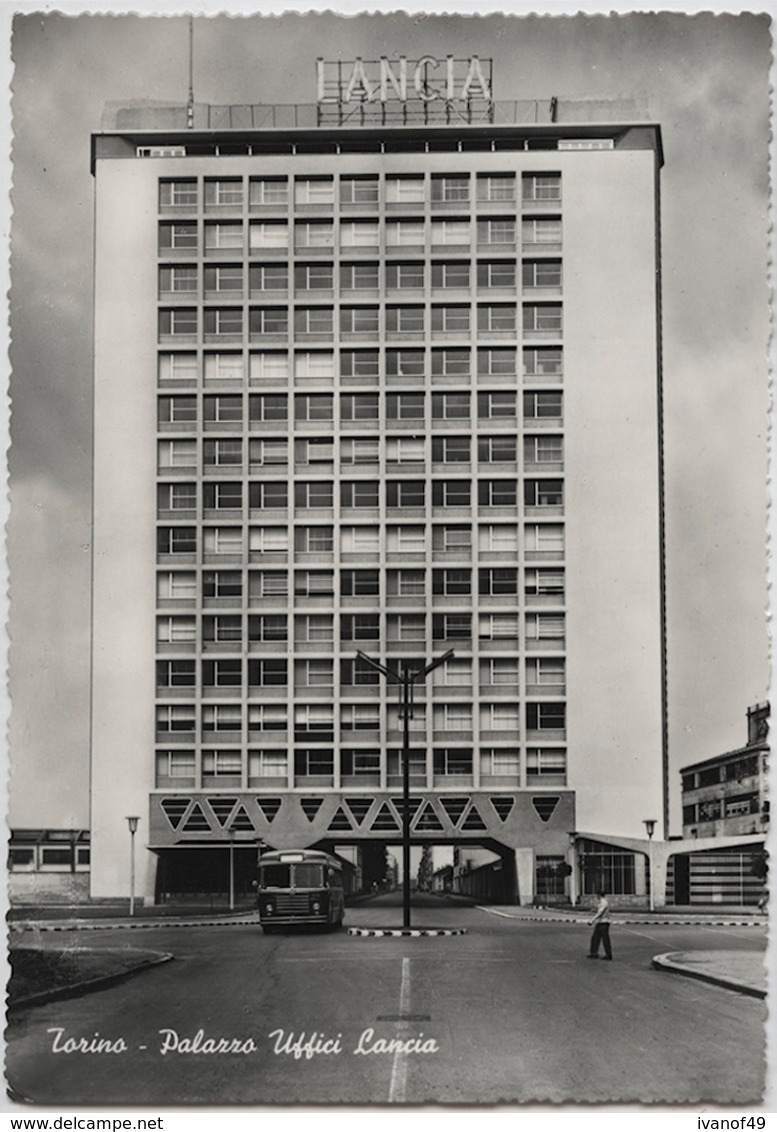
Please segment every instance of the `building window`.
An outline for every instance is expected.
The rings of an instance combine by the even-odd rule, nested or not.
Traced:
[[[340,204],[376,204],[379,199],[379,183],[376,175],[367,175],[360,177],[340,177]]]
[[[514,463],[517,459],[517,440],[515,436],[497,436],[478,437],[478,461],[483,463],[496,462]]]
[[[194,660],[157,660],[156,665],[156,681],[157,687],[194,687],[196,682],[196,669]]]
[[[464,553],[468,555],[471,549],[472,541],[471,527],[462,525],[436,525],[433,530],[433,546],[436,551]]]
[[[546,463],[561,464],[563,460],[563,437],[559,435],[538,435],[534,436],[525,436],[524,441],[524,459],[529,463]]]
[[[159,355],[158,362],[158,381],[178,381],[194,383],[198,374],[196,353],[164,353]]]
[[[379,640],[379,614],[342,614],[340,618],[340,640],[345,641]]]
[[[524,261],[522,265],[522,285],[526,288],[560,288],[562,284],[562,269],[561,260],[549,260]]]
[[[286,527],[270,527],[262,525],[257,527],[250,527],[249,532],[249,550],[253,553],[285,553],[288,549],[288,533]]]
[[[566,750],[562,748],[548,748],[528,747],[527,752],[527,776],[532,777],[539,777],[553,775],[566,775]]]
[[[241,308],[204,308],[204,330],[207,335],[226,335],[241,336],[243,331],[243,312]]]
[[[537,641],[544,640],[556,642],[557,647],[562,648],[565,636],[565,614],[526,614],[526,629],[527,641]]]
[[[471,458],[471,438],[467,436],[447,436],[439,437],[435,436],[432,440],[432,457],[434,462],[453,463],[468,463]]]
[[[516,222],[514,218],[504,217],[502,218],[485,219],[477,221],[477,237],[478,243],[487,245],[502,244],[514,245],[516,241]]]
[[[197,336],[197,310],[193,308],[173,308],[171,309],[161,309],[158,316],[159,326],[159,335],[164,336]]]
[[[340,501],[342,509],[375,508],[379,507],[379,484],[373,480],[368,481],[343,481],[340,485]]]
[[[241,482],[228,482],[224,483],[207,483],[203,484],[204,506],[205,510],[240,510],[242,506],[242,490],[243,486]]]
[[[249,227],[249,250],[253,252],[259,250],[280,249],[287,250],[289,241],[289,231],[288,224],[284,222],[252,222]]]
[[[256,206],[285,206],[288,202],[288,184],[286,178],[251,178],[249,184],[250,204]]]
[[[513,479],[506,479],[502,480],[478,480],[478,506],[509,507],[517,506],[517,482]]]
[[[518,548],[518,534],[517,525],[500,523],[496,524],[483,525],[479,526],[479,547],[482,552],[516,552]]]
[[[517,372],[517,351],[513,348],[503,348],[499,349],[478,349],[478,373],[482,376],[515,376]],[[499,398],[499,394],[484,395]],[[515,405],[515,395],[511,394],[512,400]]]
[[[517,568],[481,568],[478,572],[478,591],[481,596],[493,596],[514,595],[518,594],[518,573]]]
[[[157,630],[156,639],[158,643],[175,644],[184,642],[193,643],[196,639],[196,622],[194,617],[179,617],[171,616],[157,618]]]
[[[555,597],[562,601],[565,590],[565,573],[564,569],[540,568],[527,568],[525,582],[525,593],[527,597],[532,596]]]
[[[180,751],[172,750],[157,751],[157,761],[158,773],[159,777],[178,778],[194,778],[195,772],[195,756],[193,751],[187,750]]]
[[[202,666],[203,687],[239,687],[242,683],[242,660],[231,658],[215,660],[203,660]]]
[[[549,480],[525,480],[524,485],[524,502],[526,507],[558,507],[563,506],[563,480]]]
[[[249,685],[254,687],[269,686],[283,686],[287,685],[288,680],[286,659],[249,659],[248,663],[249,679]]]
[[[340,416],[342,421],[369,420],[377,420],[379,416],[379,398],[377,393],[361,393],[357,394],[341,394],[340,399]]]
[[[481,683],[485,685],[498,686],[517,686],[519,682],[519,663],[517,657],[500,657],[481,661]]]
[[[249,615],[249,642],[278,642],[287,640],[287,618],[285,614],[269,614],[265,615]]]
[[[511,731],[517,739],[520,728],[520,707],[515,703],[488,703],[480,705],[480,726],[482,730],[495,731],[493,730]]]
[[[339,527],[342,553],[363,554],[377,554],[380,546],[380,534],[377,527],[369,526],[343,526]]]
[[[425,395],[421,393],[405,393],[395,394],[389,393],[386,397],[386,415],[389,420],[423,420],[425,413]]]
[[[516,263],[511,260],[499,260],[491,262],[479,262],[477,268],[477,277],[478,287],[486,289],[493,288],[514,288],[516,284]]]
[[[516,329],[516,307],[511,304],[499,304],[497,305],[479,306],[477,310],[478,328],[479,332],[486,332],[510,335],[514,334]],[[514,366],[510,372],[515,372]]]
[[[159,484],[158,489],[158,509],[160,513],[166,511],[186,511],[195,510],[197,503],[197,488],[195,483],[173,483],[171,484]]]
[[[433,726],[435,731],[471,731],[473,723],[472,712],[472,705],[468,703],[448,703],[444,704],[435,704],[433,714]]]
[[[387,176],[386,181],[386,201],[392,203],[422,203],[425,198],[424,178],[420,176],[406,175],[404,176]]]
[[[563,355],[561,347],[541,347],[532,349],[523,349],[523,370],[524,376],[541,378],[546,377],[557,377],[563,374]]]
[[[470,283],[470,265],[468,261],[442,261],[432,263],[432,287],[444,289],[469,289]]]
[[[424,552],[426,543],[424,528],[420,526],[389,526],[387,530],[387,542],[389,552],[397,554],[406,554],[411,553],[416,554]]]
[[[203,463],[206,468],[211,467],[235,466],[240,467],[242,463],[242,452],[243,442],[239,439],[220,439],[216,440],[204,440],[203,445]]]
[[[202,588],[204,598],[223,598],[240,599],[242,595],[242,577],[239,571],[206,571],[203,574]]]
[[[294,590],[295,596],[311,597],[324,596],[331,596],[334,592],[334,575],[332,570],[315,571],[297,570],[294,576]]]
[[[288,754],[284,751],[268,749],[269,750],[249,750],[248,754],[249,770],[249,778],[279,778],[286,779],[288,772]]]
[[[295,661],[295,687],[330,687],[333,683],[333,660],[316,658]]]
[[[170,250],[180,250],[187,249],[191,251],[196,251],[198,246],[197,222],[164,222],[159,225],[158,233],[159,251],[163,253]]]
[[[242,382],[244,374],[244,364],[242,354],[238,353],[207,353],[204,358],[204,371],[206,382],[227,381]],[[229,329],[220,331],[230,333]]]
[[[443,614],[433,614],[432,621],[433,637],[434,641],[447,640],[470,639],[472,635],[472,619],[470,613],[447,613]]]
[[[328,614],[314,614],[310,615],[298,615],[295,619],[295,641],[304,643],[327,642],[333,641],[334,637],[333,616]]]
[[[518,778],[520,771],[520,757],[519,752],[513,749],[486,748],[481,751],[481,773],[486,776],[500,776]]]
[[[389,305],[386,309],[386,330],[393,333],[416,334],[424,333],[424,308],[420,306],[410,306],[402,307]]]
[[[378,223],[371,221],[340,221],[340,248],[361,247],[375,247],[379,244]]]
[[[249,376],[252,382],[265,382],[273,383],[278,382],[285,383],[289,373],[289,367],[288,356],[285,351],[257,351],[249,354]]]
[[[233,705],[204,705],[202,711],[202,731],[212,731],[229,732],[240,731],[242,726],[242,711],[241,706],[237,704]]]
[[[341,571],[341,592],[343,596],[376,596],[380,593],[379,578],[379,571],[375,569],[347,569]]]
[[[332,221],[319,221],[311,222],[298,220],[295,224],[295,247],[300,248],[332,248],[334,241],[334,227]]]
[[[561,304],[524,304],[523,311],[523,326],[525,332],[529,331],[548,334],[561,334],[563,324]]]
[[[196,292],[198,287],[198,272],[196,267],[184,266],[159,267],[159,293],[189,293]]]
[[[470,414],[470,393],[432,393],[432,420],[469,420]]]
[[[289,319],[288,310],[283,307],[259,307],[250,309],[249,316],[250,335],[288,335]]]
[[[285,731],[288,725],[287,710],[286,705],[264,704],[248,704],[248,722],[249,730]]]
[[[301,553],[329,553],[333,551],[333,526],[312,526],[310,527],[296,527],[294,533],[295,551]]]
[[[469,334],[470,324],[470,307],[462,305],[455,305],[451,306],[432,306],[432,331],[464,335]],[[469,368],[469,351],[460,351],[461,355],[466,355],[467,373]],[[440,351],[439,354],[447,354],[449,351]]]
[[[522,175],[522,200],[527,201],[561,201],[561,173],[527,173]]]
[[[204,397],[204,419],[206,423],[224,423],[241,424],[243,403],[241,395],[214,395]]]
[[[222,750],[202,750],[202,764],[203,776],[224,777],[239,777],[242,772],[242,753],[238,750],[226,749]]]
[[[379,464],[379,443],[377,438],[341,438],[341,465],[346,466],[364,464]]]
[[[286,467],[288,463],[288,443],[286,439],[277,440],[263,439],[250,439],[249,444],[249,461],[251,470],[267,467]]]
[[[433,569],[433,594],[443,596],[459,596],[471,594],[471,569],[450,568],[448,569]]]
[[[194,732],[196,728],[195,705],[187,704],[179,705],[156,705],[156,732],[170,732],[187,733]]]
[[[559,245],[562,240],[562,226],[560,217],[536,217],[523,219],[521,228],[522,234],[522,241],[525,246],[554,244]]]
[[[391,377],[419,377],[425,374],[425,355],[423,349],[388,349],[386,353],[386,374]]]
[[[165,572],[157,574],[157,597],[159,601],[176,600],[193,602],[196,598],[197,590],[195,573],[189,572]]]
[[[432,220],[431,233],[432,244],[449,246],[460,245],[468,245],[470,241],[470,222],[466,219],[453,219],[449,220]]]
[[[477,397],[478,419],[492,419],[515,418],[517,414],[517,398],[515,392],[501,391],[478,393]]]
[[[286,508],[288,504],[288,486],[286,482],[274,481],[254,481],[249,484],[249,505],[251,509],[271,509]]]
[[[294,773],[297,778],[314,777],[332,778],[334,770],[334,757],[331,749],[305,749],[299,748],[294,751]]]
[[[559,392],[529,392],[523,395],[523,414],[526,419],[535,419],[555,418],[562,419],[563,413],[563,394]]]
[[[391,262],[386,265],[386,289],[398,289],[419,290],[424,288],[424,262]]]
[[[477,177],[477,197],[479,201],[490,202],[513,202],[516,197],[516,180],[514,174],[482,174]]]
[[[425,225],[423,220],[406,220],[402,221],[386,221],[386,245],[390,247],[423,247],[425,240]]]
[[[216,180],[206,178],[205,185],[205,201],[206,205],[242,207],[243,199],[243,187],[242,180],[229,178]]]
[[[295,396],[295,421],[333,421],[333,396],[328,394],[311,394]]]
[[[294,312],[294,331],[296,335],[307,335],[325,338],[333,335],[333,309],[324,307],[313,307],[309,308],[297,307]],[[332,374],[333,372],[333,358],[332,360]],[[295,374],[300,375],[297,369]]]
[[[162,555],[175,555],[182,554],[187,555],[196,554],[197,548],[196,528],[192,527],[164,527],[157,530],[157,554]]]
[[[377,263],[343,263],[340,267],[340,291],[362,291],[377,290],[379,286],[379,268]]]
[[[387,480],[386,485],[386,504],[389,509],[399,509],[409,507],[422,508],[425,503],[425,485],[424,481],[402,480]]]
[[[375,350],[358,350],[354,351],[344,350],[340,352],[340,375],[346,377],[378,378],[379,373],[379,352]]]
[[[437,507],[460,507],[468,508],[471,503],[471,484],[469,480],[446,479],[433,481],[432,488],[432,497],[433,505]]]
[[[252,425],[260,423],[275,421],[286,421],[288,416],[288,403],[286,394],[261,394],[250,396],[250,419]]]
[[[267,291],[274,292],[288,290],[288,268],[286,264],[272,264],[252,264],[249,269],[249,283],[251,292],[260,292]],[[242,285],[242,269],[227,269],[227,270],[240,272],[240,276],[235,276],[233,281],[237,284],[238,278]],[[233,289],[240,290],[240,286],[236,285]]]
[[[288,577],[285,570],[269,571],[252,571],[249,576],[249,597],[253,600],[264,598],[286,597],[288,593]]]
[[[400,570],[390,571],[387,579],[388,593],[396,596],[407,597],[423,597],[425,593],[425,572],[421,570],[398,569]]]
[[[547,657],[542,658],[528,658],[527,663],[527,684],[532,684],[550,686],[563,686],[565,682],[565,658]]]
[[[479,619],[479,626],[478,631],[480,640],[501,640],[508,639],[518,641],[518,614],[498,613],[481,615]]]
[[[328,205],[334,203],[334,184],[331,177],[324,178],[296,178],[294,185],[294,201],[296,205]]]
[[[197,459],[197,442],[193,440],[172,440],[170,441],[158,441],[158,465],[160,469],[177,468],[188,468],[193,471],[196,467]]]
[[[379,307],[341,307],[340,312],[340,329],[342,333],[377,335],[379,328]]]
[[[295,291],[331,291],[333,287],[333,265],[329,263],[313,263],[311,264],[297,264],[294,269]]]
[[[378,685],[381,679],[379,672],[360,658],[354,659],[344,659],[340,661],[340,682],[342,687],[351,686]]]
[[[431,181],[431,202],[469,202],[469,177],[465,175],[433,174]]]
[[[435,775],[446,776],[468,776],[472,774],[473,757],[471,748],[433,748],[433,768]]]
[[[242,222],[210,222],[205,224],[205,251],[227,249],[242,250],[243,244],[243,227]]]
[[[198,196],[197,183],[195,179],[163,180],[159,182],[159,202],[160,208],[171,207],[181,208],[186,207],[196,208],[198,203]]]
[[[211,554],[241,556],[243,545],[243,532],[241,527],[215,527],[203,529],[203,543],[205,554]]]

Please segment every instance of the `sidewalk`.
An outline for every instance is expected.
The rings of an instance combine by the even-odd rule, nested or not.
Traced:
[[[666,953],[653,957],[652,964],[654,968],[694,978],[756,997],[766,998],[766,969],[763,956],[759,954],[729,951],[693,951]]]
[[[212,910],[206,906],[170,905],[138,907],[133,918],[129,916],[126,904],[120,905],[93,905],[69,907],[16,907],[9,913],[7,922],[10,933],[37,932],[97,931],[115,929],[146,929],[186,926],[228,926],[258,924],[258,913],[255,904],[232,911],[227,908],[218,911]]]

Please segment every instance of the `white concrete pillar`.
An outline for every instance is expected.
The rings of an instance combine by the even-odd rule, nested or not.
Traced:
[[[535,892],[535,860],[534,850],[530,848],[519,848],[515,850],[518,893],[518,903],[523,906],[531,905]]]

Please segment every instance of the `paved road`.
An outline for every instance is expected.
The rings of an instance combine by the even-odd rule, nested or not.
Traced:
[[[252,926],[99,933],[99,946],[135,946],[174,951],[177,960],[112,988],[77,999],[29,1009],[14,1015],[8,1030],[7,1077],[17,1096],[48,1104],[326,1103],[607,1102],[702,1102],[742,1104],[759,1100],[764,1081],[764,1003],[733,992],[652,970],[650,960],[657,952],[698,948],[762,950],[765,932],[750,928],[613,926],[614,963],[586,960],[588,929],[565,924],[520,922],[436,902],[413,911],[413,925],[466,926],[465,936],[430,938],[369,938],[301,933],[265,936]],[[398,925],[402,913],[381,898],[348,913],[348,923],[369,926]],[[204,1039],[230,1039],[245,1052],[211,1053],[185,1050],[200,1030]],[[116,1052],[56,1052],[71,1039],[94,1040],[95,1034],[116,1044]],[[315,1037],[313,1057],[292,1051]],[[95,934],[82,934],[71,942],[95,947]],[[47,936],[45,945],[63,946],[70,936]],[[396,1039],[407,1044],[397,1051],[382,1045]]]

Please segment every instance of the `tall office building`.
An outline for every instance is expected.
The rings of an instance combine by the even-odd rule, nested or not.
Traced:
[[[359,649],[391,669],[422,667],[450,649],[455,656],[416,686],[409,759],[413,841],[489,845],[515,863],[519,899],[532,898],[536,878],[567,858],[572,829],[636,834],[662,804],[663,717],[658,199],[660,131],[646,120],[603,120],[607,108],[558,103],[525,111],[493,102],[485,63],[449,60],[442,88],[414,72],[358,62],[348,77],[319,62],[318,104],[285,121],[268,107],[115,107],[93,139],[96,210],[92,793],[92,896],[127,894],[130,840],[125,817],[139,816],[137,893],[193,887],[223,869],[225,847],[355,844],[400,838],[403,730],[394,685],[356,657]]]

